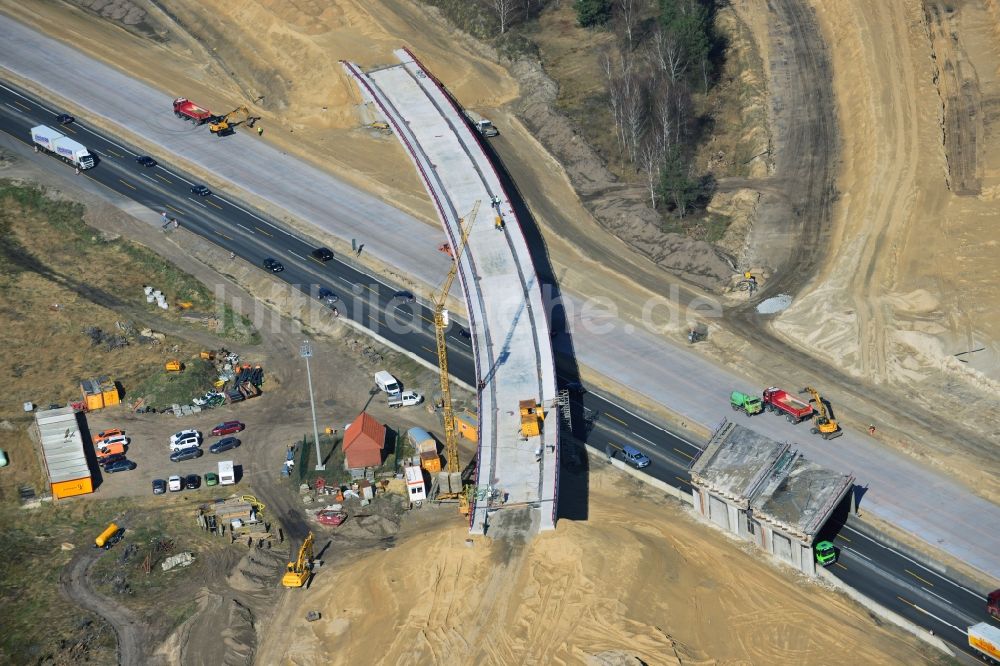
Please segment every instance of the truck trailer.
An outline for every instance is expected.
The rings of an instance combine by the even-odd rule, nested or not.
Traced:
[[[31,128],[31,137],[36,152],[41,151],[51,154],[80,169],[90,169],[97,163],[86,147],[48,126],[41,125]]]
[[[176,116],[180,118],[193,121],[195,124],[200,125],[213,120],[214,116],[210,111],[199,106],[185,98],[176,98],[173,102],[173,109]]]
[[[967,633],[969,646],[984,661],[994,664],[1000,664],[1000,629],[986,622],[982,622],[968,628]]]
[[[233,461],[220,461],[218,464],[219,485],[231,485],[235,484],[235,470]]]
[[[777,387],[769,387],[763,391],[762,400],[765,410],[779,414],[784,414],[787,420],[796,425],[814,414],[814,408],[808,403],[801,401],[793,395]]]

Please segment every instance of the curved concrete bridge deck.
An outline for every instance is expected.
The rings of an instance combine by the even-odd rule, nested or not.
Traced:
[[[467,245],[459,258],[459,279],[468,310],[475,358],[480,427],[476,500],[469,518],[472,533],[483,533],[493,524],[492,533],[504,534],[554,528],[557,499],[559,435],[554,361],[548,322],[539,282],[521,228],[499,178],[462,111],[438,82],[407,49],[394,52],[401,64],[364,72],[351,62],[343,65],[357,82],[364,97],[377,106],[412,159],[438,211],[452,249],[460,246],[459,222],[480,202],[479,212],[468,233]],[[540,437],[521,439],[519,404],[523,400],[537,400],[547,417]],[[531,519],[506,519],[512,509]],[[495,220],[499,214],[505,224],[498,230]]]

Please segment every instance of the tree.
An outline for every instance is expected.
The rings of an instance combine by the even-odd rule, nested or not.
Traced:
[[[627,40],[627,50],[632,51],[634,47],[634,33],[638,23],[640,8],[640,0],[616,0],[619,15],[621,19],[622,27]]]
[[[660,196],[671,204],[673,210],[677,216],[683,218],[689,212],[689,208],[697,201],[699,194],[699,183],[690,177],[690,168],[678,146],[674,145],[667,152],[660,174]]]
[[[578,22],[581,27],[589,27],[601,25],[607,22],[611,14],[612,0],[574,0],[574,7],[576,11]]]
[[[506,32],[513,18],[515,11],[519,8],[520,0],[491,0],[492,6],[498,18],[500,33],[502,35]]]

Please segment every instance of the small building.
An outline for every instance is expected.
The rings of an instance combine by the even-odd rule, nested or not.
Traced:
[[[60,499],[94,492],[92,476],[84,448],[79,419],[85,418],[70,407],[36,411],[36,426],[42,450],[44,465],[49,478],[50,488],[54,499]]]
[[[410,502],[420,502],[426,500],[426,486],[422,468],[417,465],[404,465],[404,477],[406,481],[407,489],[407,495]]]
[[[343,442],[343,449],[345,456],[345,467],[350,470],[381,466],[388,428],[363,411],[345,430]]]
[[[472,442],[478,442],[478,436],[479,422],[478,415],[469,411],[465,411],[458,414],[454,417],[456,429],[459,435]]]
[[[423,428],[413,427],[408,430],[406,434],[408,443],[413,447],[416,454],[419,458],[421,467],[425,468],[431,475],[441,471],[441,461],[437,442],[431,434]]]
[[[853,489],[854,477],[826,469],[806,459],[788,444],[774,441],[742,426],[724,421],[692,465],[691,471],[694,511],[727,531],[752,542],[778,559],[810,575],[815,575],[816,567],[813,547],[822,528]]]
[[[84,403],[88,411],[93,411],[107,407],[111,407],[120,404],[120,395],[117,384],[114,380],[106,376],[95,379],[91,379],[83,380],[80,385]]]

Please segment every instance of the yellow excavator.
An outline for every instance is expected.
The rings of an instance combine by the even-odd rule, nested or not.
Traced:
[[[237,108],[223,116],[214,120],[209,123],[209,128],[212,133],[220,137],[228,134],[233,131],[233,125],[243,122],[247,122],[249,126],[253,125],[249,110],[245,105]]]
[[[809,393],[812,397],[811,402],[815,402],[815,409],[811,431],[814,434],[818,434],[827,440],[841,436],[843,432],[835,419],[831,417],[825,403],[817,390],[810,387],[804,387],[800,393]]]
[[[308,581],[312,573],[314,534],[310,532],[300,548],[296,562],[288,562],[286,573],[285,573],[282,579],[283,586],[289,588],[299,588],[304,586]]]

